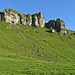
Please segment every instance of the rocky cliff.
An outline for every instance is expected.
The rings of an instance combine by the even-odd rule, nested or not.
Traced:
[[[16,11],[17,10],[10,9],[6,9],[2,12],[0,12],[0,21],[3,21],[15,24],[21,24],[30,26],[39,27],[45,27],[54,29],[52,30],[54,33],[54,30],[61,33],[62,34],[68,33],[66,31],[65,22],[59,18],[55,20],[51,20],[47,23],[46,24],[43,16],[41,12],[36,13],[31,15],[32,14],[22,14]]]
[[[67,31],[65,26],[65,22],[59,18],[55,19],[57,20],[52,19],[54,20],[51,20],[47,23],[46,23],[45,27],[52,29],[53,33],[54,31],[54,30],[58,32],[60,32],[60,34],[64,34],[67,35]]]
[[[44,17],[43,16],[41,12],[37,13],[32,15],[32,24],[35,26],[44,27],[45,23]]]
[[[59,18],[55,20],[51,20],[47,23],[47,27],[50,28],[57,29],[55,30],[59,31],[63,29],[66,29],[65,24],[65,22]]]
[[[3,21],[15,24],[21,24],[31,26],[40,27],[44,27],[45,21],[43,16],[41,12],[34,14],[30,15],[32,14],[22,14],[12,9],[6,9],[1,13],[0,14],[0,19],[1,17],[0,21],[1,21],[5,20]]]

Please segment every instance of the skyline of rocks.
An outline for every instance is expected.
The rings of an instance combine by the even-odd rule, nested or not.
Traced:
[[[59,18],[58,17],[55,21],[54,19],[49,21],[46,23],[43,15],[42,16],[42,12],[40,12],[32,14],[23,14],[18,12],[18,11],[11,9],[6,9],[2,12],[0,12],[0,21],[8,22],[14,24],[21,24],[31,26],[38,27],[42,27],[51,28],[57,31],[57,32],[61,32],[61,30],[64,34],[66,31],[65,22]]]

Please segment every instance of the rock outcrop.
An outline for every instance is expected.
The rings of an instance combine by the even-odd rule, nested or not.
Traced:
[[[18,14],[15,13],[8,9],[6,9],[3,11],[4,13],[5,22],[14,23],[14,24],[18,24],[20,20],[20,16],[19,18]]]
[[[41,12],[37,13],[32,15],[32,25],[36,27],[44,27],[45,23],[44,17],[43,16]]]
[[[26,14],[26,25],[27,25],[31,26],[32,24],[32,15],[28,14],[27,16]]]
[[[67,29],[65,27],[65,22],[62,20],[58,18],[56,21],[56,28],[58,31],[63,30]]]
[[[65,26],[65,22],[59,18],[55,20],[50,20],[47,24],[47,28],[55,29],[57,32],[60,32],[60,34],[64,34],[67,35],[66,27]]]
[[[49,28],[52,28],[58,30],[56,31],[60,31],[62,29],[66,29],[65,26],[65,25],[64,21],[58,18],[57,20],[50,20],[47,25],[48,25]]]
[[[8,22],[14,24],[21,24],[30,26],[39,27],[46,27],[52,29],[52,33],[54,33],[56,31],[60,33],[61,34],[67,34],[66,27],[65,26],[65,22],[59,18],[55,20],[54,19],[49,21],[50,22],[46,23],[45,22],[44,18],[41,12],[36,13],[31,15],[32,14],[22,14],[16,11],[17,10],[10,9],[6,9],[2,12],[0,12],[0,21],[3,21]]]
[[[45,21],[43,16],[41,12],[35,14],[29,15],[31,14],[22,14],[12,9],[6,9],[2,12],[0,12],[0,21],[3,21],[15,24],[21,24],[31,26],[40,27],[44,27]]]

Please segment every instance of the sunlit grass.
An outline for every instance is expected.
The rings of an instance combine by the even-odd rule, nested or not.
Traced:
[[[58,35],[58,34],[56,31],[54,34],[46,32],[49,29],[43,28],[36,28],[31,26],[31,27],[23,25],[13,25],[12,27],[12,25],[8,23],[0,22],[0,75],[74,75],[75,73],[75,62],[74,64],[75,60],[75,39],[74,35],[69,35],[65,36],[63,35]],[[73,32],[69,30],[70,34],[71,33]]]

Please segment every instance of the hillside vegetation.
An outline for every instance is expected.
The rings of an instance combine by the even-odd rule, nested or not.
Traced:
[[[56,32],[52,34],[46,31],[50,29],[45,28],[39,28],[41,27],[36,28],[31,26],[31,27],[24,25],[17,25],[19,24],[15,25],[9,23],[1,22],[0,23],[0,75],[75,75],[75,35],[71,35],[72,32],[73,31],[69,30],[68,31],[70,34],[66,36],[62,35],[58,35],[58,33]]]

